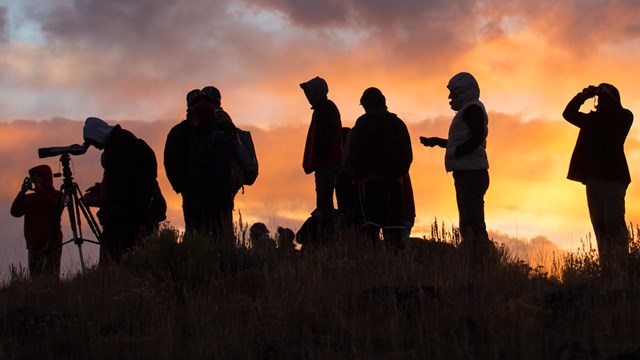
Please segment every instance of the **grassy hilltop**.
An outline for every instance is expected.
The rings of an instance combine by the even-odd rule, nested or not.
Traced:
[[[398,253],[381,246],[373,247],[358,240],[357,235],[345,235],[333,245],[282,258],[276,253],[253,254],[247,249],[223,249],[198,238],[178,243],[177,231],[167,228],[135,250],[118,266],[92,269],[69,280],[38,279],[33,282],[18,270],[0,290],[0,359],[355,359],[631,359],[640,357],[640,241],[634,236],[630,265],[633,270],[624,276],[601,276],[595,252],[584,251],[558,259],[555,269],[534,269],[512,258],[503,247],[480,265],[455,248],[457,232],[444,230],[434,222],[434,240],[414,244],[410,250]]]

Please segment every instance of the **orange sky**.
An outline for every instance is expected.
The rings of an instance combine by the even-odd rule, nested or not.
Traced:
[[[562,249],[575,250],[590,229],[583,185],[564,179],[577,131],[560,117],[567,100],[586,85],[609,81],[620,89],[623,105],[636,114],[640,111],[640,38],[640,3],[631,1],[447,1],[402,0],[391,3],[371,0],[309,2],[300,0],[181,1],[173,0],[62,1],[44,4],[35,0],[23,0],[0,5],[0,179],[0,200],[7,212],[0,212],[0,224],[5,230],[0,245],[0,275],[9,263],[26,258],[21,237],[21,220],[8,217],[8,208],[27,168],[43,162],[36,157],[36,148],[81,142],[81,120],[94,115],[113,123],[121,123],[151,144],[160,161],[166,132],[184,116],[184,95],[191,89],[214,84],[223,92],[222,104],[239,126],[253,131],[261,167],[258,182],[235,200],[246,221],[262,220],[271,228],[280,225],[296,228],[314,207],[313,177],[304,175],[300,163],[311,110],[297,84],[320,74],[329,82],[329,95],[340,108],[345,126],[351,126],[362,111],[357,101],[365,88],[376,85],[386,94],[389,109],[405,120],[414,141],[414,163],[411,170],[418,212],[415,234],[425,231],[435,217],[450,224],[458,223],[451,176],[443,171],[443,150],[420,147],[418,135],[445,136],[453,113],[448,107],[446,83],[458,71],[473,72],[481,86],[481,98],[490,113],[489,150],[491,185],[486,197],[487,224],[497,237],[522,240],[547,239]],[[625,146],[633,178],[627,194],[627,221],[640,221],[640,189],[636,184],[640,170],[640,137],[635,124]],[[74,160],[82,190],[99,178],[98,153],[95,149]],[[170,191],[161,168],[161,185],[171,204],[169,219],[175,226],[182,226],[179,198]],[[54,158],[43,161],[57,167]]]

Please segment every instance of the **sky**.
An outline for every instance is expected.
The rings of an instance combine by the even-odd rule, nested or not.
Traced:
[[[434,220],[453,226],[458,221],[452,177],[443,170],[444,150],[421,147],[418,136],[445,136],[453,114],[448,105],[446,84],[453,75],[464,70],[473,74],[480,84],[481,98],[489,113],[488,150],[491,182],[485,201],[487,227],[496,240],[512,244],[523,253],[575,251],[591,230],[583,185],[566,179],[567,168],[578,130],[560,117],[566,103],[586,85],[607,82],[619,88],[624,106],[636,114],[640,109],[640,17],[640,2],[629,0],[504,1],[492,0],[395,0],[310,1],[296,0],[112,0],[0,1],[0,191],[0,227],[0,278],[10,264],[26,263],[21,219],[11,218],[7,211],[28,168],[45,162],[57,170],[58,158],[38,159],[37,148],[81,143],[82,121],[92,115],[133,131],[152,146],[161,164],[164,142],[169,128],[184,118],[186,92],[212,84],[222,92],[222,105],[239,127],[252,131],[260,163],[258,182],[236,198],[236,216],[247,222],[263,221],[271,229],[282,225],[296,229],[315,207],[313,176],[305,176],[301,166],[305,137],[312,112],[298,84],[319,75],[329,82],[329,97],[339,106],[344,126],[352,126],[363,111],[358,102],[363,90],[374,85],[386,95],[388,108],[406,122],[413,141],[414,160],[411,171],[417,209],[415,236],[426,234]],[[640,222],[640,166],[640,133],[634,124],[625,145],[632,178],[627,194],[627,222]],[[98,150],[94,149],[73,159],[75,179],[83,191],[101,178]],[[160,165],[159,180],[170,207],[168,215],[171,226],[183,227],[180,198],[172,192]],[[70,243],[62,254],[68,269],[77,268],[77,252]],[[84,244],[85,256],[94,262],[96,251],[94,245]],[[588,112],[594,104],[587,102],[582,110]]]

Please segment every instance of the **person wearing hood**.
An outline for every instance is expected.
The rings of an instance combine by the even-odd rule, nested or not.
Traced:
[[[341,163],[343,147],[342,136],[342,126],[340,113],[335,103],[327,98],[328,86],[325,80],[318,76],[300,85],[313,110],[311,121],[306,140],[303,161],[303,168],[306,174],[315,173],[316,208],[312,214],[319,216],[319,238],[323,241],[334,232],[335,226],[333,198]]]
[[[445,157],[445,170],[453,174],[457,205],[459,213],[459,228],[462,238],[461,246],[471,249],[479,255],[484,254],[491,244],[486,229],[484,209],[484,197],[489,186],[488,159],[486,150],[488,131],[488,116],[483,103],[479,100],[480,92],[479,86],[474,76],[466,72],[461,72],[452,77],[447,86],[449,91],[450,107],[456,113],[450,125],[447,139],[436,137],[421,137],[420,141],[425,146],[432,147],[436,146],[446,148]]]
[[[360,116],[349,133],[346,143],[343,164],[344,170],[354,181],[358,187],[359,198],[363,215],[363,226],[370,240],[375,244],[380,240],[379,235],[381,229],[385,241],[399,249],[403,249],[402,234],[405,229],[404,218],[404,182],[408,175],[409,169],[413,158],[410,137],[406,126],[400,118],[387,110],[386,99],[380,90],[372,87],[365,90],[359,102],[365,110],[365,115]]]
[[[53,187],[52,169],[47,165],[40,165],[29,169],[29,177],[25,178],[20,190],[13,202],[10,211],[11,215],[15,217],[24,217],[24,233],[28,254],[28,261],[29,273],[32,278],[41,275],[59,276],[62,250],[62,235],[60,223],[53,225],[53,221],[61,193]],[[51,226],[57,227],[52,232]],[[51,235],[51,243],[48,242]]]
[[[629,238],[625,218],[625,199],[627,187],[631,181],[630,174],[624,151],[624,144],[633,122],[633,113],[622,107],[619,90],[610,84],[604,83],[597,86],[588,86],[574,96],[567,105],[562,116],[570,123],[580,129],[571,159],[567,179],[578,181],[586,185],[587,202],[591,220],[597,242],[600,258],[603,266],[610,269],[615,264],[622,264],[629,252]],[[597,104],[594,111],[583,113],[579,111],[586,100],[597,96]]]
[[[104,170],[103,181],[95,191],[106,192],[106,203],[100,207],[100,217],[103,228],[101,239],[101,263],[110,261],[119,262],[123,254],[135,246],[138,238],[153,232],[165,217],[166,205],[157,183],[157,164],[155,154],[144,140],[137,138],[134,134],[118,125],[112,126],[97,117],[88,117],[85,122],[83,132],[85,143],[103,151],[101,161]],[[161,210],[156,210],[158,202],[160,206]]]

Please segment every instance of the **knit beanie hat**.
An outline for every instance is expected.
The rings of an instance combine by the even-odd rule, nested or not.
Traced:
[[[209,100],[213,102],[214,105],[219,106],[221,105],[221,94],[219,90],[216,87],[212,86],[207,86],[203,88],[202,88],[201,92],[206,95],[209,99]]]
[[[83,137],[85,141],[90,140],[103,146],[107,144],[114,126],[109,125],[104,121],[95,117],[90,117],[85,120],[85,124],[83,128]]]

